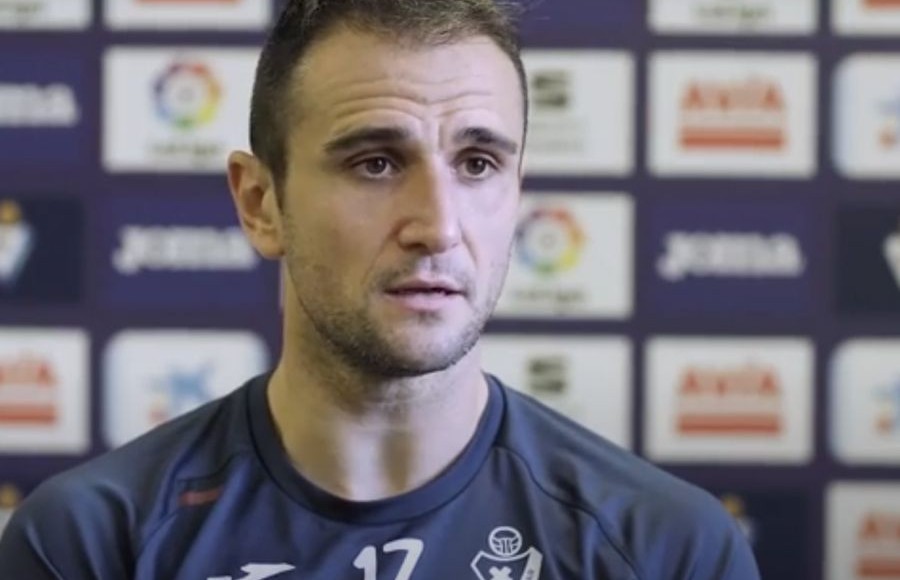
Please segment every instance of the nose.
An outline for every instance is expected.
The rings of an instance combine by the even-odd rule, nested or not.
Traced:
[[[460,219],[461,188],[456,187],[452,172],[439,166],[423,166],[407,179],[400,200],[402,218],[397,238],[402,247],[430,255],[444,253],[460,243],[462,237]]]

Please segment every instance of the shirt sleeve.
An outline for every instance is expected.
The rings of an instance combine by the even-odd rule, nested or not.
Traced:
[[[632,554],[638,577],[642,580],[760,580],[760,574],[750,545],[734,519],[716,499],[704,492],[665,498],[669,504],[666,508],[643,514],[635,521],[631,536]]]
[[[44,484],[34,491],[14,513],[0,540],[0,578],[38,580],[101,580],[130,578],[128,535],[117,519],[121,520],[121,512],[109,496],[100,489],[91,489],[86,485],[61,479],[56,479]]]

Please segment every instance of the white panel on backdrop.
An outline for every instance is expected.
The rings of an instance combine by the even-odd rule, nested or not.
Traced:
[[[106,23],[109,27],[119,29],[139,28],[148,29],[196,29],[200,28],[219,29],[261,29],[268,25],[272,17],[272,0],[105,0],[104,6]]]
[[[847,58],[839,66],[835,77],[834,110],[835,136],[832,144],[835,164],[845,176],[859,179],[900,178],[900,56],[894,55],[858,54]]]
[[[584,50],[580,51],[546,50],[524,50],[523,59],[528,74],[530,95],[529,130],[526,147],[525,168],[528,175],[604,175],[625,176],[632,172],[634,161],[635,78],[633,56],[625,51]]]
[[[738,33],[751,34],[810,34],[816,29],[818,22],[817,0],[650,0],[650,26],[658,32],[700,34]]]
[[[483,368],[510,386],[532,395],[549,406],[623,447],[631,446],[631,346],[627,339],[615,337],[572,337],[537,335],[524,336],[487,334],[481,339]]]
[[[900,32],[900,0],[832,0],[831,9],[831,15],[832,27],[836,33],[851,35],[895,35]]]
[[[261,339],[252,333],[238,331],[149,330],[145,331],[125,331],[112,338],[104,355],[104,430],[109,446],[118,446],[162,423],[229,393],[252,377],[265,371],[268,364],[268,351]]]
[[[590,318],[625,318],[631,314],[633,303],[633,271],[634,211],[632,199],[625,194],[611,193],[558,194],[553,193],[528,193],[523,196],[518,227],[508,276],[495,313],[496,317],[541,318],[571,317]]]
[[[235,148],[248,148],[248,129],[251,92],[258,53],[256,49],[137,48],[113,47],[105,55],[103,151],[104,166],[111,172],[194,172],[223,174],[228,153]]]
[[[83,29],[89,25],[92,15],[92,9],[91,0],[0,0],[0,29]]]
[[[810,54],[802,53],[724,52],[691,51],[687,52],[659,52],[650,57],[648,162],[653,173],[663,176],[716,176],[808,178],[814,174],[816,165],[816,62]]]
[[[900,577],[900,484],[869,482],[839,482],[828,486],[826,502],[826,570],[825,576],[827,580],[894,580]]]
[[[89,446],[88,415],[89,400],[88,335],[80,330],[49,330],[29,328],[5,328],[0,331],[0,452],[26,453],[79,454],[86,452]]]
[[[836,349],[830,371],[830,409],[831,443],[834,454],[842,461],[849,464],[882,464],[900,466],[900,339],[857,339],[844,342]]]
[[[647,455],[654,460],[667,462],[764,463],[804,463],[812,456],[812,433],[813,349],[810,341],[798,338],[684,338],[666,337],[649,339],[646,347],[645,442]]]

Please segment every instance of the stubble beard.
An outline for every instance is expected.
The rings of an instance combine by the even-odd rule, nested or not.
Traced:
[[[291,275],[298,303],[327,352],[344,366],[363,376],[381,380],[412,378],[446,370],[461,360],[477,343],[498,299],[505,270],[499,276],[495,275],[484,299],[474,304],[472,314],[459,330],[440,328],[448,323],[442,320],[443,313],[416,313],[402,323],[440,335],[415,344],[416,337],[405,336],[402,328],[387,328],[379,322],[367,303],[355,308],[349,308],[323,300],[319,297],[335,298],[338,294],[313,287],[303,288],[296,276]],[[306,278],[322,280],[325,272],[307,273]],[[466,297],[471,298],[474,287]]]

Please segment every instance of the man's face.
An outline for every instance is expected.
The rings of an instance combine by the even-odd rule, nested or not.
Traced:
[[[286,266],[295,291],[302,334],[324,342],[344,363],[362,371],[384,377],[411,376],[441,370],[457,362],[476,342],[498,298],[507,269],[517,214],[524,118],[519,79],[511,60],[488,38],[476,37],[441,46],[406,47],[376,36],[339,29],[314,46],[305,59],[294,98],[299,104],[298,120],[288,131],[288,170],[281,193]]]

